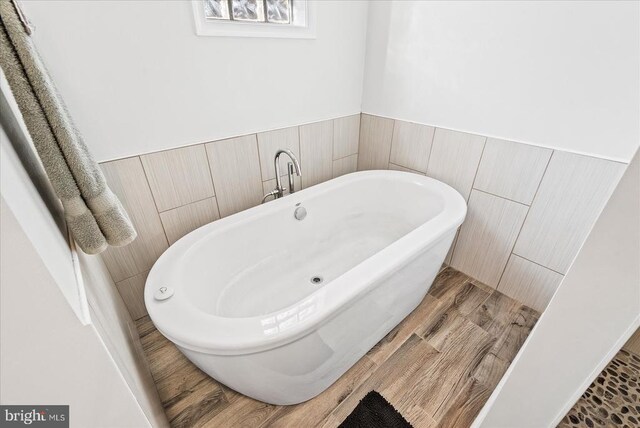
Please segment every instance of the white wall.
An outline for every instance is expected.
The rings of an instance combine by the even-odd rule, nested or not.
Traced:
[[[145,415],[154,428],[169,427],[168,421],[160,400],[155,383],[149,368],[135,323],[132,319],[102,259],[96,256],[87,255],[78,250],[78,259],[90,309],[92,323],[109,353]]]
[[[636,2],[461,2],[394,2],[374,1],[370,5],[362,112],[389,117],[628,162],[640,142],[640,88],[638,76],[640,72],[640,4]]]
[[[0,218],[2,234],[0,242],[2,256],[0,260],[0,339],[3,347],[0,356],[0,394],[3,404],[66,404],[70,406],[70,427],[128,427],[135,428],[151,426],[111,358],[93,325],[83,326],[65,300],[54,279],[6,203],[2,197]]]
[[[211,37],[196,37],[191,4],[185,1],[22,1],[25,12],[36,27],[34,40],[90,149],[100,161],[190,144],[347,115],[360,112],[368,2],[319,1],[317,5],[317,38],[312,40]]]
[[[53,189],[36,154],[14,99],[9,94],[2,72],[0,71],[0,144],[0,179],[2,196],[12,208],[17,219],[24,231],[34,244],[35,248],[67,301],[82,323],[86,324],[90,322],[89,312],[83,289],[77,283],[64,216],[60,202],[53,194]],[[46,205],[45,200],[56,201]]]
[[[64,221],[59,203],[47,179],[13,100],[0,73],[0,191],[2,196],[1,261],[1,312],[0,395],[3,403],[71,404],[72,426],[168,426],[135,326],[100,257],[73,253],[67,238],[66,227],[59,227],[54,218]],[[104,418],[100,413],[100,399],[121,409]],[[46,199],[56,201],[45,205]]]
[[[488,428],[535,428],[556,426],[583,392],[640,324],[640,167],[640,155],[636,154],[561,285],[503,379],[492,395],[475,425]]]
[[[90,148],[100,161],[356,113],[363,112],[629,162],[640,138],[639,75],[640,71],[638,2],[410,2],[318,1],[317,40],[196,37],[190,3],[183,1],[28,1],[22,6],[36,26],[35,41]],[[369,12],[364,90],[363,77],[367,8]]]

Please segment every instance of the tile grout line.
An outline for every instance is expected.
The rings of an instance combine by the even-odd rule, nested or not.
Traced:
[[[359,171],[359,159],[360,161],[359,153],[361,153],[362,132],[362,123],[363,115],[364,114],[360,113],[359,125],[358,136],[358,155],[356,163],[356,171]]]
[[[395,132],[397,119],[393,119],[393,124],[392,128],[391,139],[389,147],[389,152],[387,166],[387,171],[389,168],[389,164],[391,164],[391,155],[393,148],[393,143]]]
[[[258,135],[256,132],[256,143],[258,155],[260,173],[261,181],[262,183],[270,179],[265,179],[263,173],[262,169],[261,154],[262,150],[261,152]],[[274,176],[275,176],[275,170],[274,172]],[[273,177],[276,178],[278,178],[277,177]]]
[[[332,153],[331,157],[332,171],[332,177],[333,175],[333,163],[335,155],[335,128],[336,130],[335,124],[335,120],[334,118],[331,122],[332,126],[331,139],[332,139],[331,144],[331,149]]]
[[[389,165],[393,165],[410,171],[415,173],[421,175],[425,176],[427,174],[416,170],[415,170],[393,162],[389,162]]]
[[[529,205],[521,226],[515,239],[511,249],[509,255],[507,262],[504,267],[496,285],[496,290],[498,290],[503,277],[507,267],[509,261],[514,253],[515,248],[519,238],[521,234],[532,207],[535,201],[536,196],[537,196],[554,154],[556,150],[553,150],[546,165],[535,192],[530,205]]]
[[[337,161],[345,159],[349,157],[356,156],[358,155],[357,151],[356,153],[354,153],[335,159],[333,159],[333,161]]]
[[[335,138],[335,119],[332,119],[330,123],[331,123],[331,157],[330,161],[331,165],[331,172],[329,180],[334,179],[334,160]],[[328,180],[324,180],[324,181],[328,181]]]
[[[358,161],[359,155],[360,131],[361,133],[361,121],[362,115],[360,112],[358,115],[358,132],[356,149],[356,153],[354,154],[356,157],[356,168],[354,172],[357,172]],[[352,156],[354,155],[350,155],[348,156]],[[343,159],[345,158],[340,158]]]
[[[175,210],[194,204],[210,199],[216,199],[216,198],[215,194],[214,196],[210,196],[192,201],[178,206],[161,211],[158,211],[159,214],[167,213],[167,212]]]
[[[475,182],[479,170],[486,146],[487,142],[487,137],[484,137],[483,147],[481,153],[472,182],[472,185],[467,198],[466,197],[466,202],[467,206],[470,199],[471,194],[474,189]],[[452,245],[450,262],[452,263],[455,255],[455,250],[456,250],[463,224],[461,225],[456,232],[454,236],[454,241]],[[435,130],[434,132],[434,141],[435,139]],[[496,287],[497,290],[497,284]]]
[[[426,168],[425,175],[428,176],[429,169],[429,165],[431,160],[431,156],[433,151],[433,147],[435,142],[435,135],[437,131],[438,127],[431,127],[435,130],[434,131],[431,138],[431,145],[429,151],[429,155],[428,155]]]
[[[215,185],[214,183],[208,156],[207,147],[206,149],[206,144],[203,144],[204,154],[205,159],[207,164],[209,174],[208,175],[209,178],[212,186],[213,196],[214,197],[216,197],[216,207],[217,205],[217,194],[215,190]],[[219,212],[219,208],[218,206],[218,210]]]
[[[513,248],[515,247],[515,243],[516,243],[519,236],[520,231],[521,231],[524,224],[524,220],[517,237],[512,247],[504,267],[501,272],[500,276],[496,285],[497,292],[500,285],[500,284],[508,266],[513,256]],[[527,213],[525,216],[525,221],[526,219],[526,215],[528,215],[528,211],[527,209]]]
[[[256,148],[258,156],[258,163],[260,172],[261,184],[265,181],[264,178],[262,167],[262,163],[260,160],[261,156],[261,152],[259,142],[258,135],[256,132],[255,136],[255,140]],[[274,170],[274,179],[278,178]],[[261,190],[264,191],[264,189]]]
[[[546,269],[550,271],[558,274],[563,276],[563,278],[566,274],[555,270],[548,267],[542,264],[529,259],[518,254],[512,251],[511,255],[515,256],[534,264],[538,266]]]
[[[529,207],[531,206],[525,203],[516,201],[512,199],[492,193],[480,189],[474,188],[471,189],[488,195],[489,195],[506,200],[517,204],[522,205]]]
[[[156,209],[156,213],[160,212],[155,196],[152,190],[151,189],[150,183],[147,172],[142,161],[141,156],[136,156],[141,167],[142,168],[146,183],[149,190],[151,194],[154,205]]]
[[[270,132],[317,123],[324,121],[340,119],[359,115],[361,120],[363,114],[364,115],[392,120],[397,120],[418,125],[426,126],[447,131],[459,132],[466,134],[505,141],[517,144],[524,145],[554,151],[559,151],[570,154],[592,158],[617,163],[623,165],[629,165],[628,161],[568,150],[565,150],[533,143],[528,143],[505,138],[484,135],[473,132],[447,128],[440,126],[421,123],[385,116],[364,112],[360,112],[349,115],[326,119],[278,128],[250,132],[212,140],[201,141],[192,143],[187,143],[168,148],[164,148],[153,151],[127,155],[96,161],[100,165],[138,157],[187,148],[191,148],[200,145],[205,145],[232,139],[244,137],[254,134]]]
[[[483,146],[481,153],[476,169],[469,194],[467,198],[467,204],[469,200],[471,195],[471,191],[475,189],[475,183],[481,163],[487,143],[487,137],[484,137]]]
[[[335,155],[335,139],[336,127],[335,123],[336,119],[332,119],[332,146],[331,167],[331,179],[335,178],[335,163],[336,159],[334,159]]]
[[[131,279],[146,272],[151,270],[151,268],[144,270],[141,272],[140,272],[128,277],[116,282],[114,280],[114,284],[116,285],[117,288],[117,284]]]
[[[206,143],[204,146],[205,150],[205,156],[207,163],[209,171],[209,176],[210,176],[215,198],[216,207],[218,211],[218,216],[220,220],[222,217],[219,205],[218,196],[218,195],[213,177],[212,169],[211,164],[209,158],[209,152],[207,148],[207,147]]]
[[[255,134],[249,134],[254,136],[254,140],[256,151],[258,164],[260,175],[260,193],[264,193],[264,188],[262,184],[263,183],[262,178],[263,178],[262,163],[260,159],[260,150],[259,146],[258,133],[253,133]],[[249,208],[260,205],[262,203],[260,202],[259,204],[251,206]],[[244,210],[240,210],[242,211],[246,210],[247,208],[244,209]],[[261,196],[264,197],[264,194]],[[274,173],[275,175],[275,170]]]
[[[384,119],[395,120],[399,120],[419,125],[428,126],[438,129],[472,135],[504,141],[544,149],[562,152],[587,157],[599,159],[617,163],[624,165],[629,165],[629,161],[625,161],[620,159],[599,156],[597,155],[563,149],[560,149],[536,143],[529,143],[504,137],[480,134],[474,131],[463,130],[443,127],[437,125],[418,122],[414,122],[402,119],[397,119],[393,117],[365,112],[361,112],[361,114],[365,114],[371,116],[376,116]]]
[[[295,128],[297,128],[298,140],[298,150],[300,158],[299,160],[301,168],[304,163],[304,161],[301,148],[302,148],[302,138],[301,129],[302,125],[299,125]],[[300,178],[300,183],[301,189],[305,188],[304,178],[306,177],[306,173],[304,173]]]
[[[146,183],[153,200],[156,211],[157,216],[163,231],[163,235],[168,249],[169,245],[170,247],[167,233],[164,225],[160,216],[160,211],[159,211],[157,202],[152,190],[151,189],[150,183],[147,172],[144,167],[144,165],[142,161],[141,156],[136,156],[144,174]],[[141,272],[136,273],[140,274]],[[152,265],[149,269],[151,269]]]

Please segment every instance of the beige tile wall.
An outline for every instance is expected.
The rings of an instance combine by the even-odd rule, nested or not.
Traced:
[[[459,231],[445,262],[540,311],[545,309],[622,174],[627,164],[592,157],[397,120],[362,114],[358,169],[392,169],[427,175],[443,181],[457,190],[468,202],[467,219]]]
[[[138,319],[147,314],[143,299],[144,284],[149,271],[158,258],[169,246],[194,229],[223,217],[260,204],[263,195],[275,188],[275,171],[272,158],[278,148],[291,150],[300,160],[303,174],[302,181],[296,177],[295,184],[298,190],[350,172],[355,172],[357,168],[360,127],[360,114],[336,119],[174,149],[102,163],[102,168],[109,184],[125,206],[138,232],[138,236],[132,244],[119,248],[109,248],[103,255],[103,259],[132,317]],[[283,184],[287,187],[286,166],[288,159],[283,157],[280,164]]]
[[[274,155],[278,149],[286,149],[291,151],[300,160],[300,156],[299,131],[298,126],[282,129],[259,133],[257,134],[262,180],[275,179]],[[286,166],[289,161],[288,157],[282,156],[279,162],[279,166],[281,173],[286,175]]]
[[[366,114],[362,114],[361,119],[358,164],[358,170],[368,170],[383,169],[387,168],[389,162],[394,123],[392,119],[383,118]]]
[[[190,203],[215,196],[204,145],[198,145],[140,156],[157,208],[161,212]]]
[[[102,167],[112,189],[121,199],[140,235],[130,246],[108,249],[103,256],[110,273],[133,317],[138,318],[146,314],[142,296],[146,276],[158,257],[174,242],[197,227],[259,204],[263,195],[275,187],[274,153],[279,147],[291,150],[301,161],[303,180],[296,178],[295,185],[299,189],[358,170],[375,169],[393,169],[431,176],[451,185],[469,202],[467,219],[459,231],[445,262],[538,310],[544,310],[621,175],[626,165],[612,161],[397,120],[362,114],[170,150],[103,163]],[[284,157],[280,165],[285,187],[287,161]]]
[[[532,205],[514,252],[525,258],[561,273],[565,274],[574,258],[604,206],[614,187],[624,170],[624,164],[607,161],[601,159],[556,151],[552,156],[536,197]]]
[[[467,217],[458,237],[455,249],[452,256],[451,265],[462,272],[474,272],[473,277],[488,285],[496,287],[500,279],[527,213],[528,207],[524,205],[474,189],[471,193],[468,203],[469,209]]]
[[[437,128],[434,134],[434,139],[427,169],[427,175],[449,184],[461,194],[464,198],[468,200],[485,144],[485,137]]]
[[[305,173],[302,177],[302,185],[306,188],[325,181],[332,178],[333,170],[333,141],[334,133],[333,120],[304,125],[299,127],[300,133],[300,161],[305,164]]]
[[[161,220],[170,246],[183,236],[199,227],[214,221],[220,218],[220,216],[215,198],[209,198],[191,203],[169,210],[160,213]]]
[[[426,173],[429,158],[431,151],[435,129],[432,127],[408,122],[396,121],[394,125],[390,155],[390,163],[397,165],[404,165],[408,168],[421,172]]]
[[[106,163],[101,165],[107,181],[113,191],[120,199],[127,210],[129,216],[138,233],[138,237],[129,245],[122,247],[110,247],[103,253],[103,257],[113,280],[117,283],[145,271],[149,270],[155,261],[168,247],[168,242],[140,158],[136,157]]]

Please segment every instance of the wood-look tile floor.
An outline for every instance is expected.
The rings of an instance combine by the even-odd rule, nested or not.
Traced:
[[[449,267],[441,271],[426,297],[416,309],[334,384],[316,398],[295,406],[274,406],[248,398],[213,380],[188,361],[175,347],[156,330],[148,317],[138,320],[138,330],[165,410],[172,427],[337,427],[370,390],[377,390],[416,427],[466,427],[470,425],[513,359],[539,317],[537,312]]]

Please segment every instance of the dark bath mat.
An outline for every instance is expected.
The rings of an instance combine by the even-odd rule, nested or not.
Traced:
[[[342,423],[338,428],[412,428],[412,425],[407,422],[403,417],[385,398],[375,391],[370,391],[360,402],[348,417]]]

